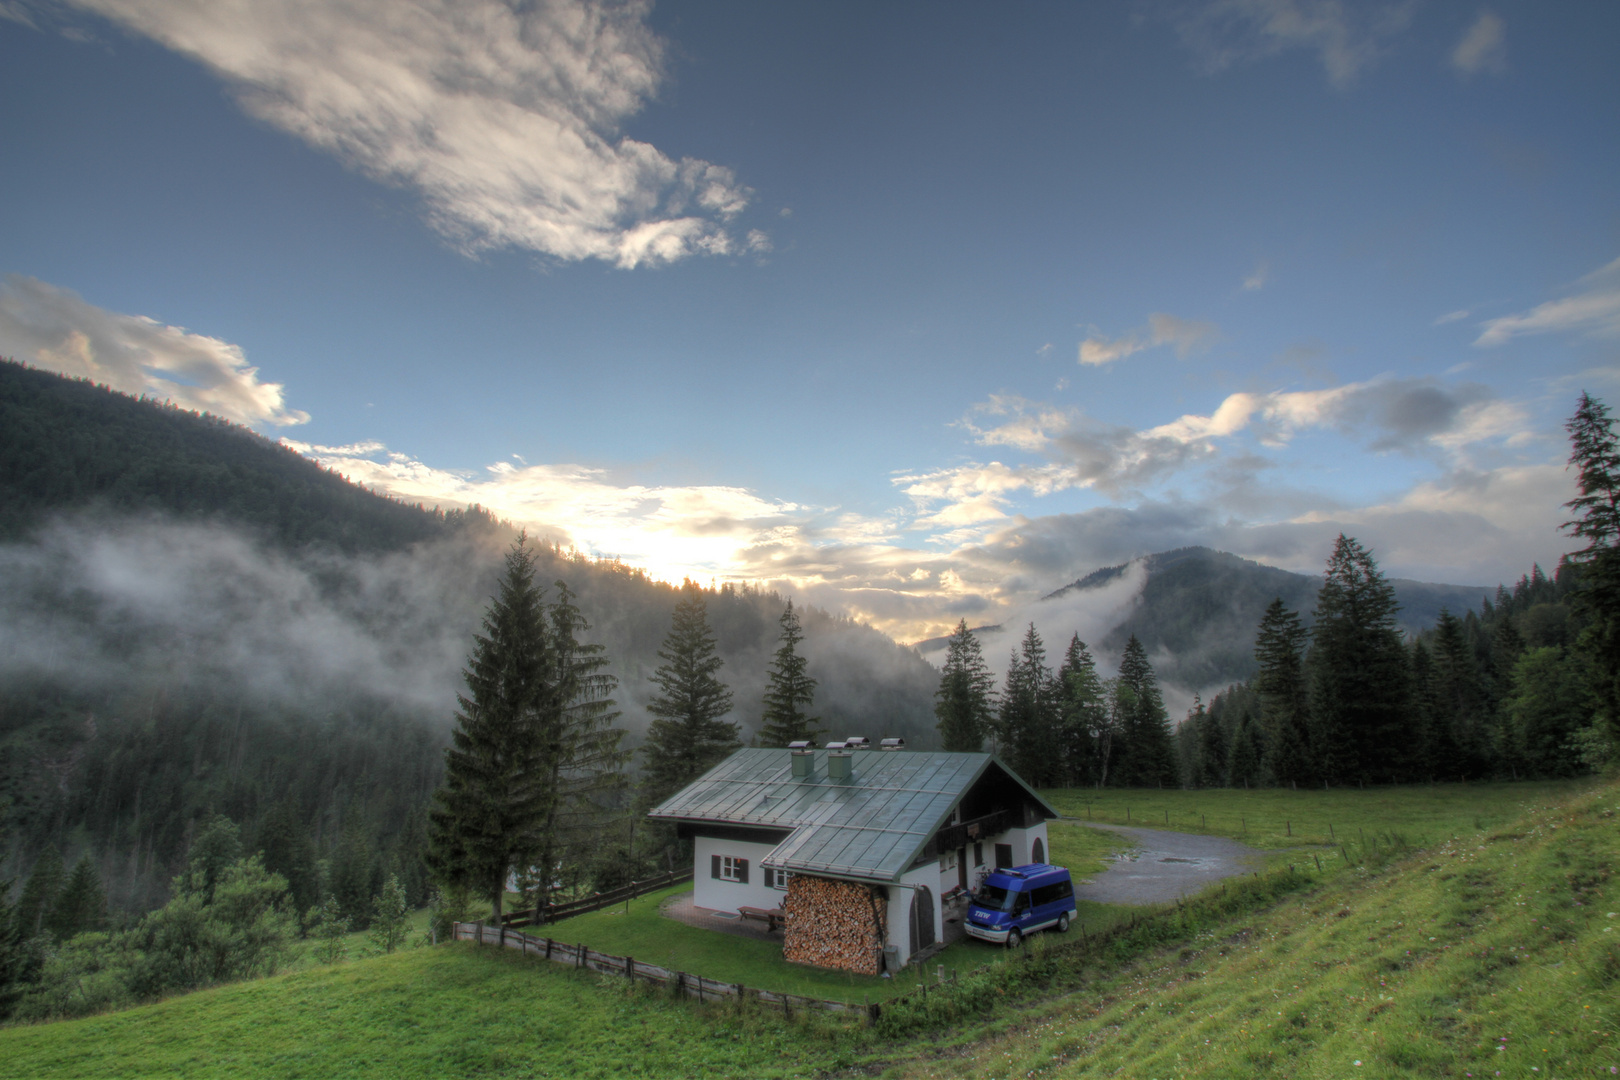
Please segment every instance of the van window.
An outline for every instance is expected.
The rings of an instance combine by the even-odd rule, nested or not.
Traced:
[[[1036,887],[1032,892],[1033,903],[1038,906],[1048,904],[1060,899],[1061,895],[1059,891],[1058,883],[1051,883]]]
[[[1010,911],[1015,897],[1023,894],[1013,893],[999,886],[991,884],[984,884],[974,896],[973,900],[978,906],[1001,912]]]

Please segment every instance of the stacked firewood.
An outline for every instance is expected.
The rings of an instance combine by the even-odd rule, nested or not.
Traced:
[[[791,879],[783,906],[787,916],[783,956],[790,961],[872,975],[881,973],[881,953],[886,934],[887,902],[872,887],[855,883],[795,874]]]

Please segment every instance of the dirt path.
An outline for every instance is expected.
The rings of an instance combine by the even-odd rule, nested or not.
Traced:
[[[1076,822],[1092,828],[1115,833],[1141,846],[1120,854],[1103,872],[1075,887],[1076,898],[1100,903],[1138,905],[1168,901],[1197,892],[1217,880],[1260,869],[1263,852],[1231,839],[1143,828]]]

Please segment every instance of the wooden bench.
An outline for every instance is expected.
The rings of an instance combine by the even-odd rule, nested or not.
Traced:
[[[785,927],[785,913],[782,908],[767,909],[750,906],[739,906],[738,911],[742,917],[768,923],[768,932],[773,932],[781,927]]]

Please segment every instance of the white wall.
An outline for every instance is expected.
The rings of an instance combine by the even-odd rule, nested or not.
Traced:
[[[699,907],[735,912],[739,906],[752,906],[770,909],[779,906],[786,895],[785,891],[768,887],[765,883],[765,869],[760,861],[774,849],[775,845],[697,836],[694,840],[694,904]],[[747,860],[749,881],[745,884],[711,878],[712,855],[739,857]]]
[[[984,857],[986,865],[993,868],[995,864],[994,844],[1009,844],[1012,849],[1012,866],[1027,865],[1033,861],[1032,850],[1034,840],[1040,838],[1045,857],[1042,861],[1051,862],[1051,853],[1045,820],[1030,828],[1014,828],[987,838],[984,842]],[[971,845],[969,851],[969,861],[973,860]],[[973,879],[970,870],[970,885]]]
[[[898,946],[902,968],[910,963],[910,910],[914,889],[891,885],[889,889],[888,912],[888,943]],[[930,888],[934,914],[935,941],[941,940],[943,933],[943,917],[938,884],[940,879],[939,862],[930,861],[910,870],[902,876],[900,885],[922,885]]]

